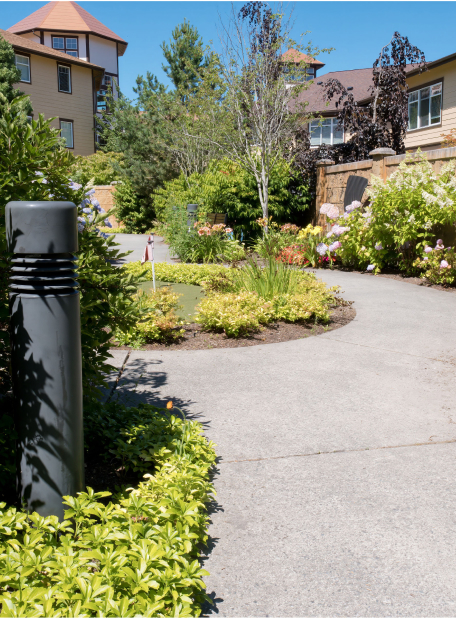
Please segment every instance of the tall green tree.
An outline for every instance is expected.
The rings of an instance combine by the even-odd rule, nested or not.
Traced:
[[[184,23],[178,25],[172,32],[172,37],[169,42],[169,45],[164,41],[161,46],[165,58],[168,64],[162,64],[163,69],[181,95],[183,102],[193,92],[197,89],[202,77],[202,75],[210,60],[207,54],[207,49],[203,47],[203,42],[199,35],[197,28],[191,25],[188,21],[184,19]]]
[[[21,73],[15,64],[15,55],[14,50],[10,43],[0,36],[0,92],[5,98],[7,102],[11,102],[15,98],[23,94],[19,89],[12,87],[21,80]],[[25,116],[31,114],[33,110],[29,98],[21,100],[21,105]],[[0,116],[3,115],[5,100],[0,99]]]

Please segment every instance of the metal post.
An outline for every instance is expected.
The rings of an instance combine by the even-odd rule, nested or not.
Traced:
[[[76,288],[76,267],[74,253],[78,250],[77,207],[71,202],[9,202],[6,207],[6,224],[8,247],[12,256],[12,272],[9,289],[11,325],[13,390],[16,408],[16,420],[19,437],[17,475],[18,495],[29,511],[36,511],[43,516],[55,515],[63,519],[62,495],[73,495],[84,489],[84,467],[82,401],[82,367],[79,293]]]

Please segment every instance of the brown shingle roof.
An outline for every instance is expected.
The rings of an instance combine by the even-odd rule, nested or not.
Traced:
[[[108,28],[75,2],[71,1],[52,1],[8,29],[9,32],[16,34],[24,33],[36,29],[55,31],[74,32],[82,32],[91,33],[118,42],[119,55],[123,55],[128,44],[120,37]]]
[[[291,48],[284,52],[281,56],[282,59],[287,62],[296,62],[294,63],[304,62],[307,64],[315,66],[317,68],[325,66],[321,61],[317,60],[309,55],[304,54],[292,48]]]
[[[369,97],[369,87],[372,86],[372,68],[361,69],[331,72],[323,76],[318,76],[313,83],[308,89],[301,92],[298,98],[299,103],[307,101],[306,113],[318,113],[335,112],[336,108],[335,104],[337,97],[332,99],[328,106],[326,106],[324,95],[324,83],[331,79],[336,79],[342,83],[345,88],[352,87],[350,91],[353,95],[356,101],[360,101]]]

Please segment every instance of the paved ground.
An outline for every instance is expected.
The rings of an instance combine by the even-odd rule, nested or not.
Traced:
[[[132,234],[114,234],[116,240],[121,246],[123,251],[133,251],[127,258],[118,261],[122,263],[129,261],[137,261],[141,259],[148,239],[148,235]],[[163,243],[163,239],[155,235],[154,252],[155,261],[160,262],[173,262],[168,250],[168,246]]]
[[[342,329],[304,340],[245,348],[174,352],[132,352],[120,382],[117,395],[133,403],[138,400],[161,404],[170,399],[204,424],[207,436],[215,442],[220,460],[215,480],[218,504],[212,515],[210,550],[207,559],[207,590],[217,604],[204,615],[232,616],[456,616],[456,441],[456,320],[456,295],[389,279],[350,273],[323,271],[318,274],[330,284],[341,284],[347,298],[355,301],[357,319]],[[120,367],[126,355],[118,350],[115,360]]]

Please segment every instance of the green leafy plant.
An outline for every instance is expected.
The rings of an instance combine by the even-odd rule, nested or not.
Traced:
[[[456,192],[455,161],[451,161],[442,167],[440,173],[436,174],[424,155],[418,152],[412,164],[412,160],[409,156],[386,181],[374,176],[371,177],[372,186],[368,191],[370,203],[363,211],[359,202],[354,203],[342,217],[333,216],[334,225],[330,233],[336,234],[341,244],[337,254],[345,265],[378,271],[387,266],[397,267],[408,273],[414,273],[417,256],[422,256],[425,246],[433,243],[440,230],[453,224],[456,218]]]
[[[72,179],[76,182],[85,186],[104,185],[109,185],[115,181],[123,181],[125,166],[124,157],[123,153],[98,151],[90,156],[77,156],[71,167],[70,172]]]
[[[444,248],[441,238],[439,239],[435,248],[427,246],[424,248],[425,256],[416,260],[414,266],[422,271],[421,277],[433,284],[440,284],[446,286],[451,286],[455,284],[456,280],[456,253],[453,247]]]
[[[146,201],[137,194],[129,180],[124,178],[121,184],[117,185],[113,195],[115,206],[115,214],[127,233],[144,233],[151,227],[153,215],[152,211],[148,206]]]
[[[176,316],[175,311],[178,307],[179,295],[172,292],[169,288],[164,287],[148,293],[140,291],[136,298],[138,302],[138,308],[140,312],[140,318],[128,331],[122,330],[114,331],[114,335],[117,342],[121,345],[129,345],[133,347],[139,347],[147,343],[155,341],[171,341],[177,339],[182,335],[183,331],[179,326],[183,321]]]
[[[160,262],[155,264],[155,268],[156,278],[161,281],[173,283],[182,283],[190,285],[202,285],[215,278],[224,277],[230,277],[232,270],[221,265],[211,264],[198,264],[172,263]],[[130,273],[147,280],[152,280],[151,267],[147,264],[142,265],[139,261],[126,263],[122,268]]]
[[[95,492],[89,488],[75,497],[65,496],[65,520],[61,522],[54,516],[42,517],[35,513],[27,514],[0,502],[0,598],[2,616],[70,617],[75,616],[200,616],[200,604],[206,599],[202,577],[209,574],[199,564],[200,546],[206,542],[208,519],[206,507],[214,491],[208,475],[215,461],[214,445],[201,436],[202,425],[145,404],[131,409],[117,403],[91,405],[85,414],[86,453],[105,461],[114,460],[114,465],[145,476],[137,487],[112,498],[109,491]]]
[[[249,257],[247,264],[240,269],[233,271],[233,283],[236,290],[239,291],[243,290],[256,293],[262,298],[266,300],[271,300],[278,295],[295,293],[302,279],[302,273],[271,258],[269,258],[265,266],[262,266]]]

